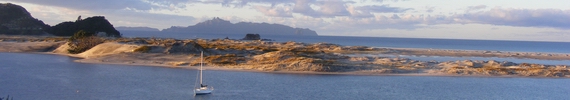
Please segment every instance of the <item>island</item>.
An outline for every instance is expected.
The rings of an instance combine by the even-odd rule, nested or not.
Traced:
[[[191,26],[185,27],[179,27],[175,26],[162,30],[164,32],[182,32],[190,34],[238,34],[253,33],[263,35],[284,35],[305,36],[317,36],[318,34],[314,31],[309,29],[303,28],[295,28],[279,24],[259,23],[246,22],[232,23],[229,21],[216,17],[212,19],[204,21]]]

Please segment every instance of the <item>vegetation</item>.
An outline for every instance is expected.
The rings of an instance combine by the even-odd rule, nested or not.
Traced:
[[[150,51],[151,48],[148,46],[142,46],[134,50],[134,52],[146,52]]]
[[[73,36],[69,38],[69,42],[68,44],[70,48],[69,47],[68,52],[72,54],[76,54],[81,53],[95,46],[104,42],[104,40],[96,36],[94,36],[95,33],[86,32],[86,31],[81,30],[77,32],[73,35]]]
[[[102,16],[96,16],[84,19],[77,18],[79,19],[74,22],[63,22],[56,25],[52,27],[46,24],[42,21],[32,17],[31,15],[24,7],[17,5],[9,3],[0,3],[0,34],[21,35],[42,35],[46,33],[46,32],[57,36],[72,36],[76,32],[82,30],[87,32],[94,33],[104,32],[106,36],[113,37],[121,37],[121,34],[115,29],[111,23]]]
[[[91,17],[84,19],[78,19],[77,21],[73,22],[63,22],[54,26],[50,28],[47,32],[57,36],[70,36],[74,35],[75,32],[82,30],[91,33],[105,32],[106,36],[115,37],[121,37],[121,34],[111,25],[109,21],[104,18],[106,17],[100,16],[93,16],[95,17]]]
[[[49,25],[46,24],[40,20],[33,18],[29,12],[24,8],[21,6],[9,3],[0,3],[0,15],[0,34],[21,35],[39,35],[44,33],[44,30],[49,28]]]

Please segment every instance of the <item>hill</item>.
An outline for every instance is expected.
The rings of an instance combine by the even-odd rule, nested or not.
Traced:
[[[44,30],[49,28],[50,26],[46,24],[42,21],[32,17],[31,15],[24,7],[17,5],[9,3],[0,3],[0,34],[19,35],[40,35],[44,34]]]
[[[120,32],[116,30],[110,22],[103,16],[93,16],[95,17],[91,17],[84,19],[78,18],[78,20],[74,22],[63,22],[56,25],[50,28],[47,32],[57,36],[71,36],[76,32],[82,30],[93,33],[97,33],[104,32],[106,36],[115,37],[121,37],[121,36]]]
[[[159,29],[147,27],[133,27],[119,26],[120,27],[115,27],[116,30],[123,31],[156,31],[156,32],[160,31]]]
[[[221,19],[216,17],[211,20],[204,21],[192,26],[184,27],[173,27],[162,30],[162,31],[167,32],[188,32],[194,34],[241,34],[254,33],[263,35],[266,34],[289,35],[317,36],[318,34],[314,31],[309,29],[297,28],[292,27],[279,24],[257,23],[245,22],[241,22],[233,24],[229,21]]]

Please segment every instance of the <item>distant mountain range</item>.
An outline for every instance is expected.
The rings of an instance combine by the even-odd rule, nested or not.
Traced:
[[[156,28],[144,27],[133,27],[119,26],[120,27],[116,27],[114,28],[120,31],[160,31],[160,30]]]
[[[251,33],[263,35],[266,34],[289,35],[294,35],[315,36],[319,35],[314,31],[309,29],[297,28],[292,27],[279,24],[257,23],[245,22],[241,22],[233,24],[229,21],[224,20],[216,17],[211,20],[204,21],[192,26],[184,27],[175,27],[175,26],[162,30],[164,32],[186,32],[192,34],[246,34]]]

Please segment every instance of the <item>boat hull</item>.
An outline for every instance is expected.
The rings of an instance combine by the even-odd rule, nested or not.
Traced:
[[[196,93],[196,95],[204,95],[211,94],[211,92],[207,92],[203,93]]]
[[[213,92],[213,87],[204,87],[196,89],[194,91],[196,95],[211,94],[212,90]]]

